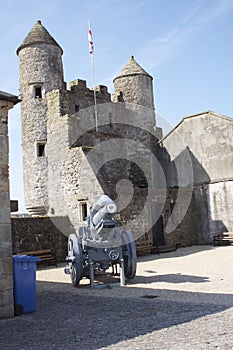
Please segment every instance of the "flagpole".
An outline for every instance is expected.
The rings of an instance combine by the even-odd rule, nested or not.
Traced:
[[[95,120],[95,124],[96,130],[98,133],[98,121],[97,106],[96,97],[95,82],[94,65],[94,55],[91,55],[91,59],[92,73],[93,90],[94,94],[94,106]]]
[[[94,64],[94,46],[92,36],[91,25],[89,20],[88,25],[88,34],[89,46],[89,50],[91,57],[91,61],[92,79],[93,88],[94,100],[94,106],[95,122],[95,126],[97,133],[98,131],[98,122],[97,105],[96,96],[95,85],[95,81]]]

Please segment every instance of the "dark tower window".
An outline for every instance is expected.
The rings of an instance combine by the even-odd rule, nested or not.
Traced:
[[[80,109],[78,104],[75,104],[75,113],[79,112]]]
[[[38,143],[37,146],[37,157],[44,157],[45,155],[45,143]]]
[[[109,113],[109,128],[112,129],[113,128],[112,121],[112,115],[113,114]]]
[[[81,221],[85,221],[87,217],[87,203],[84,202],[80,204],[80,217]]]
[[[40,86],[35,86],[34,89],[34,97],[37,98],[42,98],[42,87]]]

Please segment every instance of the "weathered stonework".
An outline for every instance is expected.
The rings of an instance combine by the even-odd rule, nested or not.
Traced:
[[[196,243],[201,244],[212,243],[213,235],[221,232],[233,230],[232,212],[233,182],[232,170],[233,168],[233,144],[232,139],[233,123],[233,119],[211,112],[205,112],[200,114],[184,118],[180,124],[166,137],[161,141],[162,149],[162,157],[161,161],[164,165],[168,185],[172,188],[191,186],[189,194],[190,198],[190,206],[186,206],[188,210],[184,218],[189,226],[185,226],[184,231],[192,236],[194,231],[196,231]],[[175,209],[176,198],[172,203]]]
[[[144,227],[150,226],[151,218],[151,205],[144,209],[144,203],[148,194],[148,185],[139,171],[138,165],[144,164],[144,171],[148,176],[149,186],[152,191],[152,166],[154,154],[154,148],[157,141],[156,134],[152,84],[152,78],[132,57],[115,81],[115,95],[111,96],[105,86],[95,86],[95,96],[97,104],[98,120],[98,132],[96,128],[96,117],[93,104],[94,100],[94,91],[86,87],[86,82],[82,80],[74,80],[69,85],[69,90],[66,90],[61,67],[61,48],[47,32],[40,22],[37,22],[18,50],[20,70],[20,90],[24,97],[22,105],[22,121],[24,168],[24,178],[27,209],[33,214],[43,214],[48,213],[55,221],[57,216],[68,217],[72,230],[77,230],[79,226],[84,224],[80,209],[84,202],[88,210],[92,204],[101,194],[106,193],[116,200],[116,184],[120,179],[133,180],[134,194],[134,204],[121,214],[121,222],[130,226],[140,236],[147,232]],[[37,142],[45,142],[45,154],[40,158],[35,152],[35,146]],[[41,96],[37,99],[33,93],[33,88],[41,86]],[[128,161],[127,165],[119,159],[114,162],[111,158],[113,154],[115,159],[127,157]],[[144,214],[137,223],[134,219],[144,210]],[[110,162],[104,168],[100,168],[105,162]],[[111,142],[111,146],[106,146],[106,142]]]
[[[14,317],[13,284],[12,255],[11,223],[10,218],[10,208],[9,185],[9,176],[8,172],[9,162],[8,155],[9,151],[8,142],[8,110],[12,108],[19,101],[16,96],[11,95],[4,92],[0,91],[0,319],[3,318]]]
[[[126,211],[121,211],[120,221],[135,232],[136,237],[140,237],[147,232],[146,227],[150,226],[152,211],[151,202],[145,210],[144,205],[148,195],[148,185],[145,181],[150,180],[150,192],[153,192],[152,160],[154,153],[154,148],[157,138],[151,133],[152,125],[151,117],[153,113],[147,108],[140,108],[137,112],[122,104],[109,103],[98,105],[98,118],[99,129],[97,133],[93,128],[94,122],[93,106],[73,115],[59,115],[59,105],[63,102],[63,97],[58,90],[47,93],[48,115],[48,131],[47,148],[50,160],[48,166],[49,180],[49,210],[48,214],[55,220],[57,215],[67,215],[72,224],[71,229],[76,230],[85,224],[81,214],[80,208],[85,202],[88,212],[91,205],[104,193],[117,200],[116,184],[123,179],[132,183],[133,188],[125,188],[125,192],[121,194],[120,202],[132,194],[127,192],[133,191],[133,201]],[[131,161],[140,165],[149,178],[145,180],[143,175]],[[109,125],[109,114],[111,114],[112,126]],[[118,158],[123,158],[128,156],[128,162]],[[143,129],[139,127],[144,120],[145,122]],[[140,213],[142,218],[135,220]],[[110,147],[106,146],[110,141]],[[141,213],[144,209],[143,216]]]
[[[12,230],[12,247],[13,253],[23,252],[27,251],[49,249],[56,255],[58,262],[64,262],[67,254],[67,237],[62,233],[49,217],[34,217],[12,216],[11,222]],[[64,217],[57,217],[56,222],[62,222],[65,226]]]
[[[233,230],[233,223],[231,219],[232,204],[232,168],[233,164],[232,119],[212,112],[207,112],[185,118],[162,140],[161,130],[156,127],[152,78],[135,60],[133,55],[114,80],[114,93],[110,95],[106,86],[98,86],[93,90],[88,88],[84,80],[74,79],[67,90],[63,77],[62,58],[62,49],[38,20],[18,49],[20,69],[20,90],[23,97],[22,110],[23,153],[26,206],[32,215],[49,215],[54,225],[67,236],[85,224],[85,214],[96,199],[103,193],[107,194],[120,204],[119,217],[121,224],[131,228],[136,238],[150,239],[154,245],[163,245],[174,246],[210,243],[214,234],[224,230]],[[58,218],[63,217],[65,224],[63,226]],[[94,107],[94,96],[97,102]]]
[[[49,34],[46,30],[41,30],[41,25],[39,20],[17,51],[19,57],[20,73],[20,93],[22,97],[21,111],[22,129],[22,144],[24,167],[25,201],[28,211],[37,214],[45,214],[44,203],[47,197],[47,154],[46,150],[47,134],[47,119],[46,115],[47,107],[45,96],[48,91],[64,87],[62,59],[62,50]],[[44,156],[39,158],[38,153],[43,150],[44,146]],[[39,29],[40,37],[36,36]]]

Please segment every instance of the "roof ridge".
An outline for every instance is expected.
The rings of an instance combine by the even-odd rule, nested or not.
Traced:
[[[0,90],[0,100],[3,100],[13,102],[14,104],[18,104],[16,103],[20,102],[22,101],[18,98],[19,97],[10,93],[8,93],[4,91]]]
[[[195,117],[207,114],[211,114],[219,118],[221,118],[227,120],[231,122],[233,122],[233,118],[220,114],[217,113],[213,111],[209,110],[206,111],[190,115],[188,115],[184,117],[173,127],[172,128],[167,134],[163,136],[161,140],[159,140],[159,143],[163,142],[163,140],[164,140],[175,130],[186,120],[188,119],[195,118]]]

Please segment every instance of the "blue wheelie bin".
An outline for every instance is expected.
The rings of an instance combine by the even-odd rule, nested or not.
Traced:
[[[33,256],[21,255],[13,255],[13,281],[14,301],[15,315],[19,315],[23,313],[30,313],[35,311],[36,301],[36,264],[41,260],[38,258]]]

